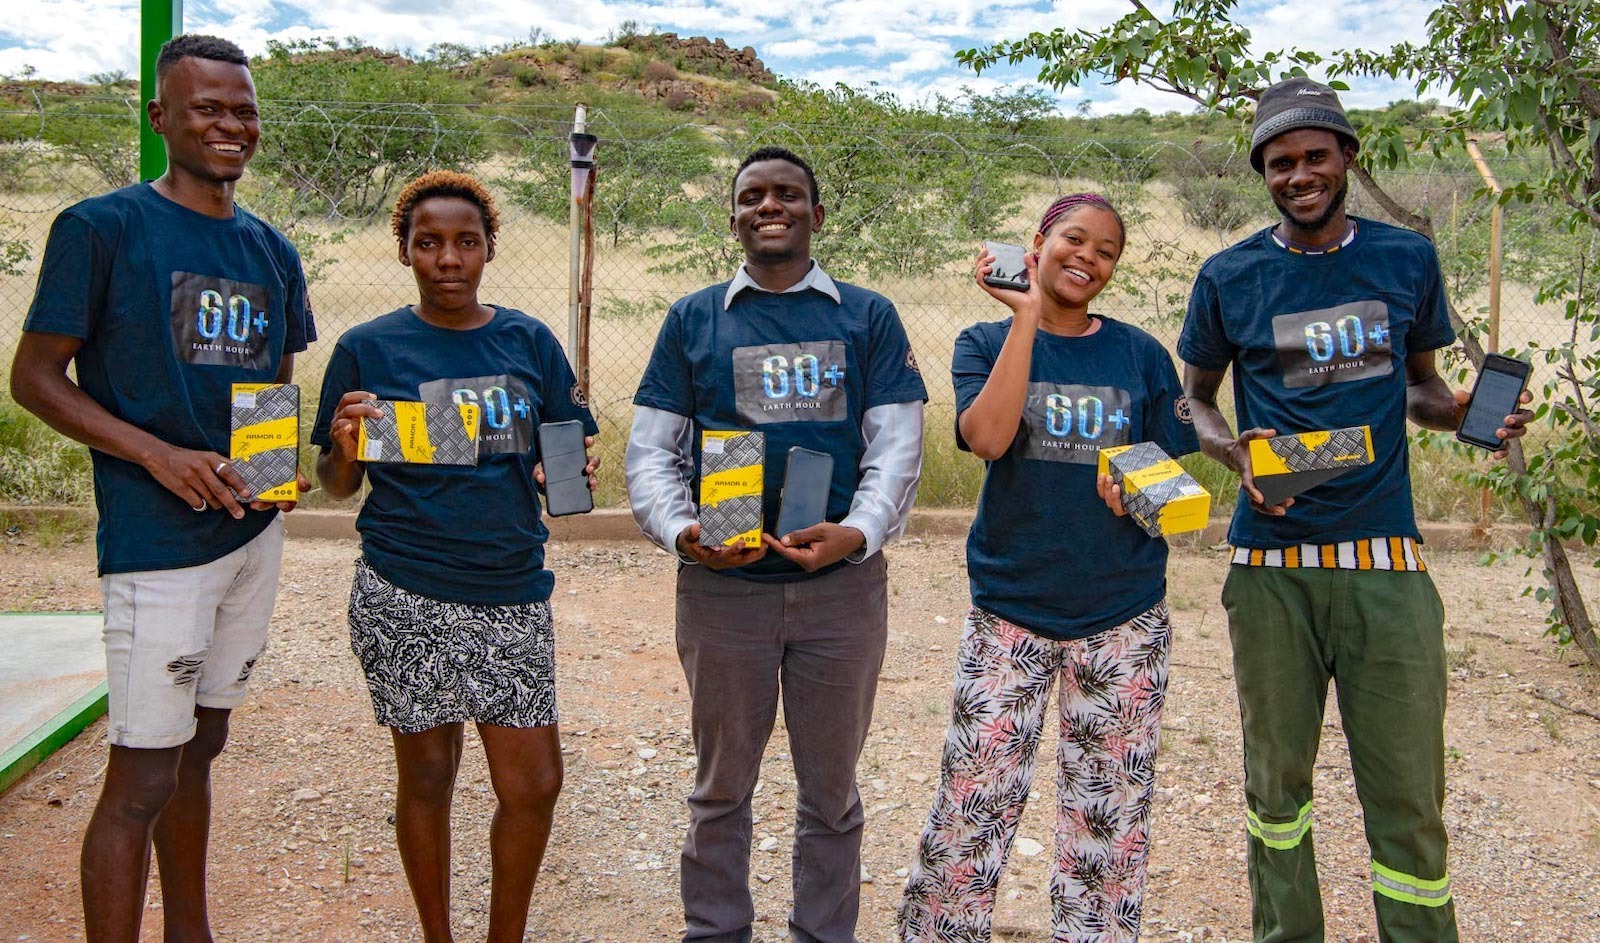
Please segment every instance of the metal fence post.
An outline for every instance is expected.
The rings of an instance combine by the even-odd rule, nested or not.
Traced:
[[[152,180],[161,176],[166,169],[166,156],[163,139],[152,130],[144,104],[156,96],[156,62],[162,45],[182,32],[182,0],[141,0],[141,50],[139,120],[140,130],[139,175],[142,180]]]
[[[574,127],[569,139],[572,180],[569,208],[569,319],[567,345],[581,388],[588,394],[588,350],[584,310],[588,300],[584,297],[585,267],[583,263],[585,241],[583,236],[587,198],[592,189],[592,176],[595,164],[594,153],[598,138],[586,132],[586,106],[579,104],[575,108]]]
[[[1485,353],[1498,353],[1499,345],[1502,269],[1503,208],[1499,199],[1503,191],[1474,140],[1467,139],[1466,148],[1479,174],[1495,196],[1495,202],[1491,210],[1491,241],[1489,267],[1488,305],[1489,331]],[[1480,522],[1483,527],[1489,526],[1492,504],[1492,496],[1489,487],[1484,487],[1481,493]]]

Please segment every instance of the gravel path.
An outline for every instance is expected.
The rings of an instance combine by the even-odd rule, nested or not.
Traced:
[[[211,868],[213,922],[220,942],[418,939],[389,821],[394,771],[387,732],[373,723],[362,677],[348,648],[343,612],[356,547],[340,541],[290,541],[272,642],[216,772]],[[1449,610],[1451,690],[1448,822],[1453,840],[1452,877],[1465,940],[1600,943],[1600,722],[1567,707],[1600,713],[1600,678],[1543,638],[1539,604],[1521,596],[1525,563],[1478,567],[1473,555],[1437,553],[1428,558]],[[533,914],[530,939],[576,943],[669,941],[680,926],[675,873],[693,764],[683,681],[672,640],[672,561],[641,543],[554,544],[566,785]],[[1173,554],[1170,598],[1178,631],[1162,743],[1151,881],[1143,940],[1216,942],[1248,939],[1239,729],[1220,591],[1226,559],[1214,549],[1186,548]],[[960,538],[906,540],[891,551],[891,630],[875,725],[859,769],[868,815],[861,942],[888,943],[903,876],[936,781],[954,654],[967,597]],[[79,840],[97,794],[104,759],[101,721],[0,799],[0,942],[81,940],[76,863]],[[1343,737],[1331,704],[1317,774],[1317,842],[1331,941],[1374,941],[1367,861]],[[72,538],[44,543],[22,531],[0,539],[0,609],[98,609],[92,547]],[[769,747],[756,802],[756,941],[784,941],[795,785],[781,726]],[[482,939],[488,896],[487,828],[493,801],[480,749],[471,733],[456,802],[454,910],[458,940]],[[1000,891],[996,940],[1047,942],[1048,853],[1021,841]],[[1051,837],[1051,746],[1019,835],[1047,848]],[[160,940],[160,899],[154,881],[143,939]]]

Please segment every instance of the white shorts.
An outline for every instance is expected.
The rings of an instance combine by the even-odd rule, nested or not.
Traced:
[[[283,540],[283,519],[280,513],[263,532],[239,549],[207,564],[183,568],[107,574],[100,579],[105,611],[104,640],[107,658],[109,742],[117,746],[151,749],[181,746],[195,735],[195,707],[232,709],[244,701],[248,677],[267,643],[268,627],[278,587]]]

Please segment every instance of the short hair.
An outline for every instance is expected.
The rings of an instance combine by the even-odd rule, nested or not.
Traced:
[[[237,45],[225,39],[203,34],[183,34],[168,41],[161,47],[156,64],[156,75],[158,83],[177,63],[186,58],[197,58],[248,66],[248,57]]]
[[[474,176],[456,171],[440,170],[425,174],[413,180],[405,186],[397,198],[391,217],[391,229],[402,246],[408,239],[415,207],[427,199],[438,197],[449,197],[462,199],[477,206],[480,212],[487,237],[492,241],[498,232],[499,214],[492,196],[484,185]]]
[[[772,160],[781,160],[793,164],[804,172],[810,192],[811,205],[816,206],[820,201],[817,181],[812,167],[796,153],[780,146],[764,146],[752,152],[740,163],[733,176],[730,188],[730,200],[735,199],[737,195],[734,189],[741,173],[754,163]]]
[[[1126,230],[1124,220],[1108,199],[1098,194],[1085,192],[1067,195],[1057,198],[1043,214],[1038,231],[1042,234],[1048,235],[1049,229],[1063,217],[1081,207],[1091,206],[1110,212],[1119,228],[1119,239],[1126,244]]]

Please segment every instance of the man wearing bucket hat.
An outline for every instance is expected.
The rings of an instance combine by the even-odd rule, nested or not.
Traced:
[[[1282,218],[1208,260],[1197,277],[1177,351],[1185,364],[1184,386],[1203,451],[1241,474],[1241,491],[1228,537],[1235,550],[1222,598],[1228,613],[1244,739],[1248,865],[1255,941],[1323,941],[1325,934],[1312,842],[1312,779],[1329,681],[1334,679],[1371,853],[1371,880],[1381,939],[1387,943],[1449,943],[1458,939],[1442,817],[1446,676],[1443,643],[1443,606],[1424,565],[1411,497],[1405,420],[1436,431],[1457,429],[1468,394],[1451,392],[1435,369],[1435,352],[1455,342],[1433,244],[1416,232],[1346,214],[1344,203],[1359,143],[1334,89],[1307,79],[1293,77],[1262,92],[1254,121],[1250,156]],[[1253,438],[1370,425],[1373,460],[1276,505],[1266,505],[1250,471],[1248,444]],[[1215,400],[1230,365],[1240,434],[1232,433]],[[1500,438],[1521,436],[1530,412],[1506,417]]]

